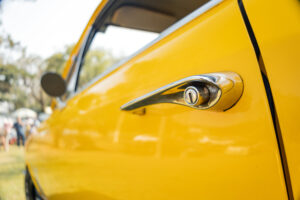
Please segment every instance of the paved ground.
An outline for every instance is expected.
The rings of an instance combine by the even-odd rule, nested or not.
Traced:
[[[4,152],[2,148],[2,146],[0,146],[0,200],[23,200],[25,199],[24,190],[24,152],[23,148],[19,148],[16,146],[11,146],[9,152]]]

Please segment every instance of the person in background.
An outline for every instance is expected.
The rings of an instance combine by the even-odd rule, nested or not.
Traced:
[[[12,124],[7,120],[6,122],[5,120],[4,127],[4,135],[5,139],[4,148],[7,153],[9,150],[9,138],[12,126]]]
[[[3,146],[5,150],[5,143],[6,145],[5,140],[5,131],[4,126],[2,127],[0,127],[0,142]]]
[[[15,122],[13,126],[16,130],[17,134],[17,145],[20,146],[20,140],[22,140],[22,144],[24,147],[25,141],[25,135],[23,125],[23,123],[20,117],[18,117],[16,122]]]
[[[37,132],[37,128],[40,124],[40,121],[36,118],[34,118],[33,121],[32,125],[31,123],[31,128],[29,133],[32,134],[36,134]]]
[[[3,126],[0,131],[0,142],[1,142],[3,146],[5,151],[8,152],[9,148],[9,136],[11,129],[11,125],[8,120],[5,120]]]

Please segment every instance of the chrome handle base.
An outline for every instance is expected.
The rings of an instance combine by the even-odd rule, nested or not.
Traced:
[[[163,103],[170,103],[182,105],[201,110],[205,109],[209,109],[219,111],[224,111],[230,108],[237,103],[241,96],[243,91],[243,82],[241,78],[237,73],[233,72],[221,72],[219,73],[213,73],[193,76],[185,78],[160,88],[143,96],[137,98],[121,106],[121,110],[129,111],[154,104]]]

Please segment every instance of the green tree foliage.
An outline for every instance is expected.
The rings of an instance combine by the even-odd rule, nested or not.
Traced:
[[[57,52],[52,55],[45,60],[46,67],[46,71],[49,71],[56,72],[60,74],[62,73],[63,69],[63,68],[65,64],[68,59],[71,52],[74,47],[74,45],[68,45],[63,52]]]
[[[0,59],[0,101],[7,101],[12,103],[15,109],[25,107],[33,109],[39,112],[43,111],[44,108],[50,104],[51,100],[42,90],[40,86],[40,79],[43,73],[47,71],[53,71],[61,74],[64,66],[69,57],[71,51],[74,45],[67,46],[64,51],[55,53],[46,59],[43,59],[37,56],[27,55],[25,50],[21,47],[19,43],[15,42],[9,37],[2,37],[2,41],[0,45],[1,54]],[[79,86],[82,86],[101,73],[114,63],[119,60],[115,58],[108,51],[101,49],[91,49],[86,55],[82,67]],[[20,55],[17,59],[8,57],[11,53],[8,52],[13,52],[12,54],[20,53]]]
[[[117,61],[116,60],[116,59],[107,51],[100,49],[93,49],[88,51],[83,62],[81,72],[80,71],[79,87],[84,85],[91,80],[104,71],[110,66]]]
[[[2,62],[0,66],[0,101],[7,101],[13,104],[16,109],[22,107],[27,107],[35,109],[40,111],[42,108],[41,101],[43,101],[42,97],[39,90],[39,82],[37,78],[40,74],[40,69],[43,65],[43,61],[39,57],[29,56],[24,56],[24,55],[19,58],[5,63]]]
[[[68,56],[69,49],[67,49],[63,52],[58,52],[44,60],[38,56],[26,55],[25,49],[18,43],[13,41],[11,37],[7,37],[3,33],[1,37],[0,48],[0,101],[7,101],[13,104],[13,108],[17,109],[23,107],[31,108],[37,111],[43,111],[44,107],[50,103],[50,98],[45,95],[40,86],[40,78],[45,71],[61,71],[64,64]]]
[[[51,56],[45,60],[45,61],[47,65],[46,69],[48,70],[46,71],[51,71],[59,73],[63,72],[62,71],[64,63],[65,65],[66,59],[66,55],[64,53],[60,52],[58,53],[56,53]]]
[[[19,44],[16,42],[14,42],[10,36],[4,33],[3,32],[0,36],[0,88],[0,101],[8,101],[14,98],[14,94],[11,94],[12,89],[15,85],[19,83],[17,80],[19,76],[20,76],[24,77],[28,75],[25,70],[18,67],[16,63],[10,61],[10,55],[15,52],[17,52],[21,49]]]

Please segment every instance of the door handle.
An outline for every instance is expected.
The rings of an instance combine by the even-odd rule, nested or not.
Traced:
[[[243,82],[241,77],[237,73],[233,72],[222,72],[218,73],[213,73],[191,76],[177,81],[162,87],[156,90],[135,99],[121,106],[121,110],[128,111],[134,110],[140,108],[151,105],[161,103],[169,103],[182,105],[201,110],[208,109],[219,111],[224,111],[230,108],[237,103],[241,96],[243,91]]]

